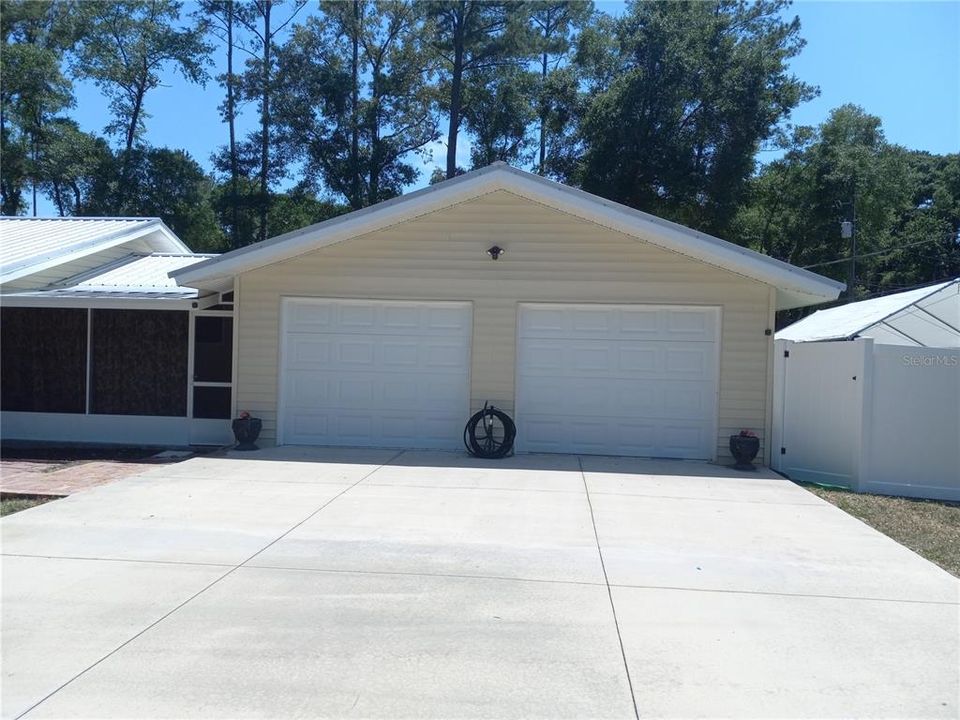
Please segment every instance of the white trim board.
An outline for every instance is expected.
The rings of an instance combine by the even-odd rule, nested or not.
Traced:
[[[68,308],[151,310],[163,310],[186,311],[193,309],[203,309],[219,304],[219,295],[215,293],[198,298],[194,297],[181,298],[169,297],[111,297],[110,293],[94,296],[73,297],[62,295],[22,294],[0,295],[0,305],[7,307]]]

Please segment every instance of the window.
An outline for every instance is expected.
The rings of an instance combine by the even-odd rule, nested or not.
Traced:
[[[231,415],[232,385],[233,318],[231,316],[198,314],[194,319],[194,349],[192,418],[201,419],[228,419]]]
[[[185,417],[187,412],[188,312],[179,311],[144,310],[92,310],[91,413],[106,414]]]
[[[0,310],[0,407],[6,411],[85,413],[86,399],[87,310],[56,308],[15,308],[5,307]]]
[[[194,380],[201,382],[222,382],[227,383],[231,382],[232,367],[233,317],[199,316],[195,318],[195,333]]]
[[[203,419],[228,419],[231,415],[231,395],[232,391],[231,387],[209,386],[195,386],[193,390],[193,417]]]

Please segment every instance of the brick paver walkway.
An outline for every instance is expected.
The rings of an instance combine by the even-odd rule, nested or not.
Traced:
[[[171,459],[155,460],[146,459],[136,461],[114,460],[79,460],[75,461],[47,460],[3,459],[0,463],[0,492],[7,493],[60,496],[67,495],[141,473],[157,465],[180,461]]]

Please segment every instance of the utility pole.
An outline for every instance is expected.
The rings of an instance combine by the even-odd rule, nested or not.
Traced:
[[[841,222],[841,237],[844,239],[851,239],[851,244],[847,288],[847,296],[848,300],[852,300],[855,296],[856,292],[856,276],[857,242],[856,195],[856,187],[855,184],[852,192],[851,215],[851,219]]]
[[[852,299],[856,293],[856,274],[857,248],[857,228],[856,205],[856,186],[855,184],[852,193],[852,220],[851,243],[851,261],[849,293]]]

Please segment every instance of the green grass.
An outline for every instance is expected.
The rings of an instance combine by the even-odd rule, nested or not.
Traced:
[[[28,497],[11,497],[0,499],[0,516],[4,516],[24,510],[57,499],[56,497],[48,497],[30,496]]]
[[[845,490],[803,485],[810,491],[866,523],[956,576],[960,577],[960,503],[893,497],[855,493]]]

